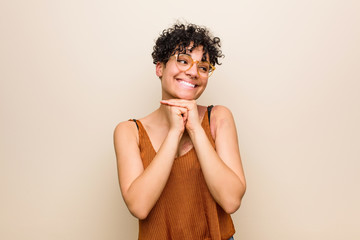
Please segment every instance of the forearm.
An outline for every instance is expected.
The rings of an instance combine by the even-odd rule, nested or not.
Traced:
[[[201,167],[204,177],[210,192],[218,204],[227,212],[231,213],[236,211],[240,205],[241,199],[245,192],[245,185],[234,171],[229,168],[219,156],[211,144],[203,128],[197,128],[196,130],[189,132],[191,138],[195,148]]]
[[[145,218],[154,206],[161,194],[165,186],[171,171],[172,166],[174,161],[181,135],[178,133],[170,131],[154,158],[148,166],[130,186],[126,194],[125,200],[129,209],[132,213],[132,214],[141,219]]]

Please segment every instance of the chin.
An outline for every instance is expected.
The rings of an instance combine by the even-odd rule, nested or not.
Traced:
[[[187,95],[183,94],[185,95],[178,95],[175,97],[179,99],[190,100],[196,100],[200,97],[199,96]]]
[[[196,100],[201,96],[202,92],[200,94],[199,92],[197,93],[191,92],[193,93],[187,92],[177,92],[174,96],[177,98],[187,100]]]

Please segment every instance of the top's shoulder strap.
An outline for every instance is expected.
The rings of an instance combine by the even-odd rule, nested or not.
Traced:
[[[136,119],[129,119],[129,121],[134,121],[138,130],[139,130],[139,127]]]
[[[210,125],[210,121],[211,111],[214,106],[212,105],[211,105],[207,107],[208,115],[208,119]]]

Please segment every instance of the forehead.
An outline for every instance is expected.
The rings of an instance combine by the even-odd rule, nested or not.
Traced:
[[[185,53],[190,55],[194,58],[197,58],[203,60],[209,60],[209,56],[208,52],[205,56],[204,53],[203,46],[200,45],[200,46],[193,47],[193,44],[190,44],[189,46],[184,49],[183,53]]]
[[[203,46],[201,45],[199,45],[195,47],[193,42],[191,42],[188,46],[183,49],[183,51],[186,51],[186,53],[199,52],[203,52]]]

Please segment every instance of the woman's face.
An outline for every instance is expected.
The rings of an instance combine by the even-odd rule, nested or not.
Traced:
[[[166,64],[162,63],[157,63],[156,68],[156,72],[157,76],[161,79],[162,91],[162,100],[171,99],[179,99],[194,100],[200,97],[207,85],[208,77],[200,75],[198,71],[197,64],[194,63],[192,67],[186,71],[180,70],[176,62],[177,61],[175,56],[171,56],[169,60]],[[202,46],[198,46],[191,51],[187,51],[186,54],[190,55],[194,61],[201,61],[203,56],[203,50]]]

